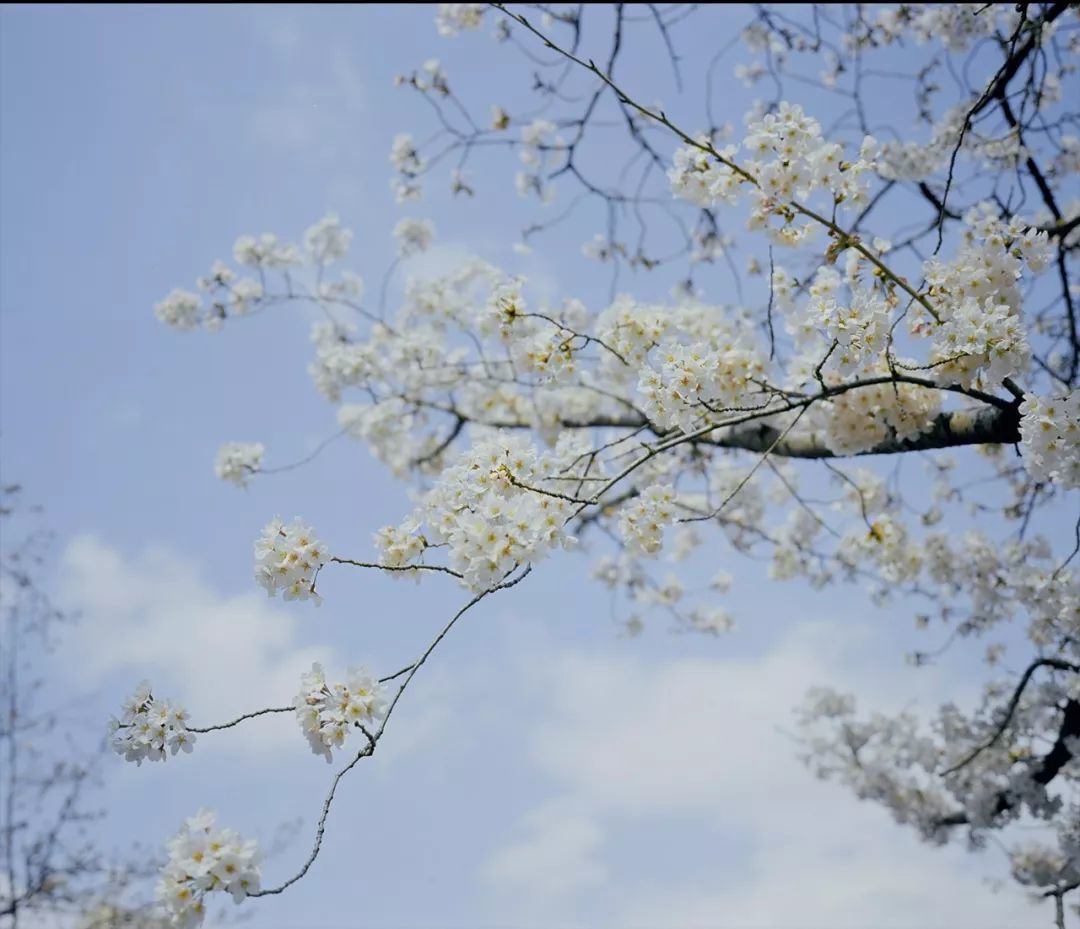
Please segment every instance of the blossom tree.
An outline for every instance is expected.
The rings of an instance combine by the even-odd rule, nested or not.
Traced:
[[[717,6],[441,4],[432,38],[514,46],[536,105],[514,114],[494,100],[464,100],[436,58],[397,79],[431,106],[433,131],[398,135],[389,154],[398,201],[408,209],[435,183],[467,201],[485,187],[536,201],[538,219],[521,231],[520,251],[540,248],[568,217],[592,209],[603,227],[581,250],[612,283],[607,306],[540,298],[531,282],[476,257],[434,277],[408,273],[437,236],[432,222],[406,215],[392,227],[399,255],[371,300],[359,275],[343,267],[353,235],[335,214],[318,220],[295,245],[272,234],[239,237],[230,263],[216,261],[194,291],[174,290],[155,307],[161,322],[181,332],[242,324],[245,316],[297,306],[316,307],[310,375],[335,412],[339,432],[359,441],[415,491],[415,508],[396,525],[375,528],[372,554],[348,557],[302,521],[270,520],[255,544],[255,580],[272,596],[317,602],[320,571],[354,567],[466,591],[441,630],[404,668],[329,670],[316,666],[288,693],[230,722],[199,725],[144,682],[112,723],[115,750],[133,762],[179,759],[200,739],[262,714],[291,713],[314,754],[341,765],[330,782],[309,856],[296,873],[264,883],[257,846],[200,812],[171,841],[159,895],[178,925],[198,925],[208,896],[226,891],[236,899],[282,893],[314,866],[340,782],[376,749],[410,683],[474,604],[524,583],[554,549],[586,548],[631,633],[660,616],[683,630],[715,635],[733,626],[720,602],[744,557],[768,560],[772,577],[863,590],[870,600],[909,602],[926,633],[985,653],[985,682],[976,706],[944,705],[934,716],[866,714],[853,695],[817,688],[798,711],[805,762],[915,830],[930,844],[1004,842],[1016,881],[1051,903],[1059,927],[1080,879],[1080,592],[1073,563],[1080,548],[1080,354],[1073,259],[1080,240],[1079,16],[1071,3],[742,7],[746,22],[693,85],[678,50],[680,30],[709,28]],[[723,552],[727,568],[699,595],[658,569],[658,554],[677,561],[706,546]],[[669,59],[683,121],[634,80],[634,55],[660,46]],[[263,443],[229,442],[215,462],[219,477],[241,486],[271,470]],[[763,90],[738,131],[717,102],[731,79]],[[674,283],[669,300],[633,297],[627,275]],[[725,302],[707,301],[701,279],[723,274]],[[930,477],[912,486],[895,467],[914,458]],[[893,99],[909,100],[915,126],[897,127]],[[813,113],[811,99],[831,114],[828,129]]]

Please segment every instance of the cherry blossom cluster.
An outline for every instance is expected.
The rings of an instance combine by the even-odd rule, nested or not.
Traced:
[[[514,360],[522,369],[536,375],[540,383],[560,383],[572,380],[578,369],[575,353],[578,341],[577,337],[571,332],[558,326],[537,331],[533,336],[515,340],[513,350]]]
[[[412,256],[426,251],[430,246],[434,238],[435,230],[433,223],[429,220],[420,220],[409,218],[403,218],[395,225],[393,233],[398,245],[398,255],[403,258]]]
[[[646,361],[649,352],[656,346],[667,331],[672,321],[664,307],[637,301],[625,294],[616,298],[596,319],[597,335],[620,355],[626,364],[616,364],[616,359],[603,356],[602,361],[607,375],[628,381]]]
[[[317,388],[331,403],[340,401],[343,388],[355,386],[363,386],[381,374],[384,355],[379,350],[390,349],[394,340],[384,327],[374,327],[368,342],[359,342],[354,339],[355,328],[338,324],[332,321],[320,320],[312,327],[311,340],[315,347],[315,360],[309,367],[309,372]]]
[[[536,119],[522,127],[519,156],[524,168],[515,175],[515,184],[519,195],[525,197],[534,194],[545,204],[551,202],[555,195],[555,187],[545,180],[545,170],[554,167],[554,162],[559,152],[566,148],[566,142],[557,132],[557,126],[548,120]]]
[[[249,315],[269,302],[265,281],[267,272],[276,271],[282,272],[308,265],[318,269],[342,259],[347,253],[353,235],[335,214],[328,214],[305,231],[302,246],[280,242],[276,235],[269,233],[260,236],[242,235],[234,243],[233,258],[237,265],[255,270],[259,277],[242,277],[220,260],[213,263],[209,273],[197,279],[197,286],[202,295],[177,288],[155,306],[155,314],[163,324],[183,332],[203,327],[210,331],[219,330],[227,318]],[[359,299],[359,278],[349,272],[343,272],[341,281],[325,287],[320,296],[332,299]],[[293,296],[299,295],[287,281],[286,291]]]
[[[116,753],[139,765],[145,760],[153,761],[166,760],[168,749],[174,756],[180,751],[187,753],[192,752],[196,736],[186,728],[188,717],[185,710],[170,701],[154,699],[149,681],[143,681],[124,703],[120,717],[112,717],[109,722],[110,744]]]
[[[913,326],[932,335],[937,376],[946,383],[957,382],[969,386],[976,381],[995,387],[1005,378],[1025,372],[1030,354],[1026,330],[1019,319],[1023,301],[1018,284],[1024,267],[1034,274],[1046,269],[1051,251],[1046,234],[1024,224],[1015,216],[1007,225],[996,218],[991,204],[982,204],[965,215],[965,240],[952,261],[928,260],[922,268],[940,325],[929,322],[918,313]]]
[[[447,545],[449,568],[461,575],[464,584],[474,590],[483,590],[500,581],[517,566],[540,559],[555,546],[571,547],[575,540],[565,531],[565,524],[573,512],[573,506],[557,488],[574,485],[551,481],[555,459],[539,457],[534,447],[519,436],[503,433],[479,441],[441,474],[437,484],[426,494],[416,512],[400,527],[382,529],[376,536],[382,563],[395,566],[413,564],[428,546]],[[418,534],[423,525],[423,541]]]
[[[641,407],[650,420],[665,428],[678,427],[687,433],[700,426],[710,413],[752,404],[763,405],[765,401],[753,399],[764,377],[764,364],[753,346],[744,339],[735,336],[724,341],[720,347],[710,349],[700,343],[690,346],[680,343],[661,343],[656,352],[655,367],[647,365],[641,369],[638,390],[645,400]]]
[[[155,314],[162,323],[178,330],[192,330],[198,328],[200,322],[202,306],[202,300],[198,295],[181,289],[174,289],[167,297],[155,305]]]
[[[856,719],[854,699],[828,690],[810,693],[801,718],[807,730],[807,762],[822,776],[839,778],[861,797],[883,804],[899,822],[913,824],[930,842],[945,842],[952,824],[967,824],[977,842],[982,831],[999,828],[1026,815],[1040,821],[1058,816],[1062,794],[1049,790],[1049,778],[1080,749],[1077,739],[1067,737],[1080,713],[1070,705],[1080,694],[1080,679],[1066,666],[1034,676],[1011,709],[1004,735],[1002,706],[1015,682],[992,680],[986,685],[980,709],[971,716],[951,704],[944,705],[936,719],[921,719],[909,713]],[[921,562],[920,584],[931,584],[944,622],[958,616],[957,635],[985,635],[996,626],[1027,612],[1029,636],[1038,648],[1052,648],[1057,655],[1078,657],[1075,646],[1060,647],[1080,620],[1080,591],[1075,574],[1054,560],[1044,540],[1001,544],[973,531],[958,539],[939,531],[917,540],[900,527],[894,515],[878,512],[864,538],[846,538],[844,545],[871,548],[882,569],[899,584],[914,578]],[[1021,847],[1013,853],[1018,880],[1040,886],[1052,886],[1056,849]],[[1004,651],[1003,643],[987,647],[987,664],[996,665]],[[1061,837],[1066,860],[1076,847],[1075,837]],[[1070,782],[1076,775],[1066,767],[1061,776]],[[1047,754],[1057,739],[1061,747]]]
[[[211,304],[204,309],[201,304],[196,316],[209,331],[218,331],[229,316],[243,316],[253,312],[265,295],[262,281],[254,278],[240,277],[223,262],[215,260],[208,275],[197,279],[198,289],[207,295]]]
[[[881,145],[877,160],[877,169],[881,177],[892,180],[921,181],[943,172],[953,160],[953,151],[961,153],[970,160],[996,170],[1013,170],[1026,155],[1028,151],[1022,143],[1019,133],[1011,131],[1003,135],[983,133],[966,122],[970,109],[970,104],[960,104],[946,110],[930,127],[930,138],[925,142],[906,140],[887,141]]]
[[[729,146],[719,151],[716,159],[701,145],[688,145],[677,150],[668,176],[675,195],[701,206],[733,205],[742,191],[752,195],[748,229],[764,230],[775,243],[790,246],[802,245],[816,227],[812,221],[796,224],[796,211],[788,204],[809,198],[817,191],[827,191],[835,204],[855,205],[865,201],[868,185],[867,173],[874,168],[878,142],[869,136],[864,140],[857,160],[845,160],[843,146],[823,139],[819,122],[805,114],[800,106],[782,102],[777,111],[749,122],[743,146],[751,155],[743,163],[737,162],[738,147]],[[781,218],[781,226],[769,225],[773,216]]]
[[[280,592],[286,600],[313,598],[317,604],[322,601],[315,590],[315,577],[329,557],[326,547],[315,536],[312,530],[298,518],[287,525],[278,517],[265,526],[261,536],[255,543],[255,578],[271,597]]]
[[[948,833],[941,822],[954,810],[946,791],[934,777],[942,761],[942,752],[934,740],[920,732],[920,721],[912,712],[889,717],[880,714],[863,721],[855,717],[856,705],[854,697],[828,688],[813,688],[799,714],[804,729],[806,749],[803,759],[815,774],[823,779],[837,778],[850,787],[859,799],[875,801],[885,806],[898,822],[911,824],[928,840],[937,843],[945,842]]]
[[[436,24],[439,34],[446,37],[453,37],[464,31],[478,29],[482,23],[483,16],[487,8],[485,4],[454,3],[438,4],[436,16]]]
[[[302,263],[302,253],[296,244],[280,242],[275,234],[266,233],[257,237],[248,235],[240,236],[234,245],[233,254],[234,260],[239,264],[247,267],[266,269],[279,269],[296,267]]]
[[[665,529],[673,522],[675,515],[676,494],[672,485],[653,485],[643,489],[636,498],[622,509],[619,524],[621,538],[630,550],[647,555],[653,555],[659,552],[663,545]]]
[[[1009,855],[1013,876],[1021,884],[1041,888],[1075,885],[1080,879],[1080,848],[1055,847],[1042,843],[1029,842],[1011,849]]]
[[[344,258],[347,253],[353,237],[352,231],[343,227],[337,214],[328,214],[308,229],[304,235],[304,248],[310,261],[317,266],[328,264]]]
[[[998,387],[1006,378],[1022,373],[1028,367],[1030,352],[1026,330],[1018,317],[1007,304],[987,298],[982,302],[970,298],[951,307],[949,315],[936,334],[932,356],[936,376],[944,383],[957,383],[966,387],[979,386]]]
[[[882,357],[888,345],[890,334],[891,308],[888,302],[877,294],[856,287],[849,306],[841,306],[833,296],[818,296],[807,305],[808,324],[816,326],[829,342],[835,342],[835,368],[843,375],[855,373],[864,365],[872,364]]]
[[[923,562],[919,547],[911,543],[905,524],[890,514],[883,513],[872,520],[868,526],[853,529],[842,539],[839,548],[839,556],[853,566],[868,560],[877,565],[884,580],[893,583],[897,583],[914,580],[920,575]]]
[[[332,763],[332,749],[342,746],[351,729],[376,724],[385,710],[382,685],[363,667],[349,668],[344,681],[328,684],[321,664],[314,663],[310,672],[303,675],[300,690],[293,702],[298,722],[313,752]]]
[[[215,465],[216,474],[221,479],[243,487],[251,477],[260,470],[265,447],[260,443],[234,443],[225,443],[219,450]]]
[[[1025,813],[1037,820],[1047,820],[1059,813],[1061,802],[1038,776],[1040,769],[1038,731],[1060,721],[1061,713],[1053,707],[1053,698],[1063,690],[1058,682],[1034,686],[1031,698],[1018,704],[1009,723],[1013,738],[992,743],[989,738],[998,722],[988,715],[965,716],[954,704],[943,705],[935,719],[925,720],[908,711],[892,717],[877,713],[860,720],[855,714],[855,699],[826,688],[811,690],[800,713],[807,752],[803,759],[822,778],[835,778],[851,787],[858,797],[884,805],[898,822],[913,825],[927,841],[940,845],[947,840],[950,825],[966,824],[978,842],[980,833],[1015,821]],[[984,696],[983,712],[999,707],[1000,691],[991,685]],[[1033,858],[1021,852],[1017,864],[1039,870]],[[972,755],[970,746],[980,746],[983,750]],[[1033,881],[1047,875],[1029,874]]]
[[[998,29],[1009,35],[1017,18],[1015,10],[1005,5],[990,7],[976,3],[956,3],[952,4],[905,4],[879,9],[872,25],[871,37],[878,43],[890,44],[903,38],[909,31],[919,43],[937,41],[950,51],[964,51],[975,40],[991,35]]]
[[[259,891],[261,853],[255,841],[243,838],[232,829],[217,828],[215,813],[202,809],[194,816],[186,820],[180,831],[167,844],[168,859],[163,869],[156,890],[158,901],[174,925],[183,929],[191,929],[202,924],[206,914],[206,896],[220,892],[230,894],[236,903]]]
[[[868,450],[891,438],[914,439],[930,428],[941,407],[939,392],[915,384],[888,381],[860,387],[838,394],[821,404],[815,405],[807,419],[809,425],[822,427],[824,445],[836,454],[851,454]],[[887,366],[882,362],[866,372],[883,378],[890,374]],[[826,382],[839,383],[838,379],[831,377]]]
[[[419,154],[413,135],[406,133],[400,133],[393,139],[389,159],[397,174],[390,182],[398,203],[420,200],[422,196],[422,187],[418,179],[426,167],[426,160]]]
[[[1021,421],[1021,445],[1027,470],[1035,480],[1051,481],[1065,488],[1080,488],[1080,391],[1072,391],[1060,397],[1044,397],[1028,394],[1020,405]]]
[[[675,452],[671,458],[653,458],[640,468],[635,490],[626,492],[627,501],[601,511],[599,518],[609,536],[618,539],[618,557],[602,556],[594,565],[593,576],[617,595],[625,595],[634,611],[624,624],[628,634],[635,635],[645,628],[646,613],[654,610],[662,616],[674,620],[677,631],[717,634],[731,630],[735,623],[729,611],[715,602],[715,595],[728,592],[733,578],[726,571],[715,572],[707,591],[687,591],[679,577],[668,570],[662,577],[654,576],[661,564],[683,562],[708,541],[700,528],[710,524],[719,530],[734,550],[749,552],[767,536],[779,544],[778,534],[765,533],[766,509],[770,497],[776,498],[777,488],[767,489],[759,475],[749,474],[749,466],[737,456],[718,454],[701,475],[700,467],[687,469],[692,459]],[[791,469],[778,464],[776,474],[784,477],[776,486],[788,497],[797,480]],[[805,544],[814,534],[806,529],[796,535],[799,544]],[[671,482],[680,476],[685,485],[676,494]],[[688,470],[702,483],[687,484]],[[814,532],[820,527],[811,522]]]

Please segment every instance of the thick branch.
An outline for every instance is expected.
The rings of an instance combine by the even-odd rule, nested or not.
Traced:
[[[936,417],[930,429],[913,439],[890,439],[858,455],[890,454],[983,444],[1012,444],[1019,441],[1018,417],[1015,411],[998,407],[985,407],[974,410],[966,410],[942,413]],[[764,424],[750,428],[736,430],[708,441],[718,447],[735,448],[793,458],[816,458],[843,457],[827,448],[820,434],[789,437],[777,443],[782,431],[771,425]]]

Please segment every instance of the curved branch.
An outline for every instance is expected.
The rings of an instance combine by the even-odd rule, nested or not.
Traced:
[[[362,758],[373,755],[379,741],[383,735],[390,717],[404,692],[416,674],[428,658],[463,615],[487,596],[495,592],[514,587],[528,576],[532,569],[529,564],[520,575],[488,588],[476,595],[456,612],[412,665],[383,680],[390,680],[408,671],[407,675],[389,705],[377,730],[373,734],[364,729],[367,742],[344,768],[337,772],[322,806],[316,829],[312,850],[298,872],[276,887],[258,891],[248,895],[254,897],[278,895],[304,877],[319,855],[324,837],[327,819],[338,787],[344,776],[356,766]]]
[[[1023,693],[1035,671],[1043,666],[1080,673],[1080,666],[1062,659],[1050,658],[1041,658],[1031,663],[1021,677],[1007,706],[1001,722],[991,737],[971,752],[961,761],[942,772],[942,777],[954,773],[964,767],[976,758],[984,751],[992,747],[1005,732],[1018,706]]]

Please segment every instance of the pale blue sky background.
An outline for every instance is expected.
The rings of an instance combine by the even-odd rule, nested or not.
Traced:
[[[64,554],[53,585],[86,613],[55,665],[53,696],[80,702],[71,719],[93,732],[143,676],[210,722],[291,698],[299,672],[318,657],[337,670],[360,660],[385,673],[409,662],[464,594],[447,582],[415,586],[337,569],[322,576],[323,608],[266,600],[251,579],[251,543],[270,515],[304,515],[339,554],[367,557],[371,532],[405,513],[408,495],[359,446],[339,441],[305,469],[260,480],[241,493],[214,478],[212,457],[223,440],[265,441],[271,465],[297,459],[334,430],[333,414],[308,379],[307,316],[284,311],[186,337],[162,328],[151,309],[173,286],[189,287],[243,233],[273,231],[290,240],[330,209],[357,231],[349,264],[375,288],[394,251],[389,231],[400,214],[434,217],[447,262],[468,250],[599,306],[607,296],[608,277],[577,255],[598,224],[585,217],[530,259],[509,247],[535,208],[515,196],[509,179],[473,203],[453,203],[439,190],[426,203],[396,206],[388,185],[390,140],[403,130],[422,138],[433,122],[416,95],[392,88],[393,75],[439,56],[464,99],[513,107],[527,83],[514,49],[477,34],[450,41],[437,37],[430,7],[8,7],[0,11],[0,467],[46,507]],[[802,586],[762,584],[761,566],[719,554],[737,582],[728,599],[740,631],[719,640],[670,635],[657,625],[636,641],[618,638],[605,594],[587,582],[587,558],[546,562],[524,589],[478,608],[414,686],[379,753],[344,782],[317,866],[283,897],[245,906],[257,928],[554,925],[788,927],[1042,926],[1048,919],[1010,889],[995,897],[982,878],[1005,873],[1001,856],[926,849],[877,811],[806,775],[782,729],[806,686],[827,682],[859,689],[874,708],[924,707],[974,692],[965,659],[915,672],[901,658],[917,639],[907,610],[876,610],[854,589],[807,596]],[[139,769],[106,759],[107,842],[160,844],[201,804],[219,809],[222,822],[269,840],[275,824],[303,816],[299,838],[266,865],[266,883],[275,885],[303,859],[332,770],[310,754],[293,720],[276,716],[231,735],[203,736],[194,755]],[[697,127],[703,115],[673,96],[669,65],[655,46],[626,80],[665,96]],[[730,37],[692,28],[678,34],[690,62]],[[754,94],[729,80],[720,106],[737,125]],[[731,299],[721,265],[703,280],[711,297]],[[671,276],[633,284],[646,297],[665,293]]]

